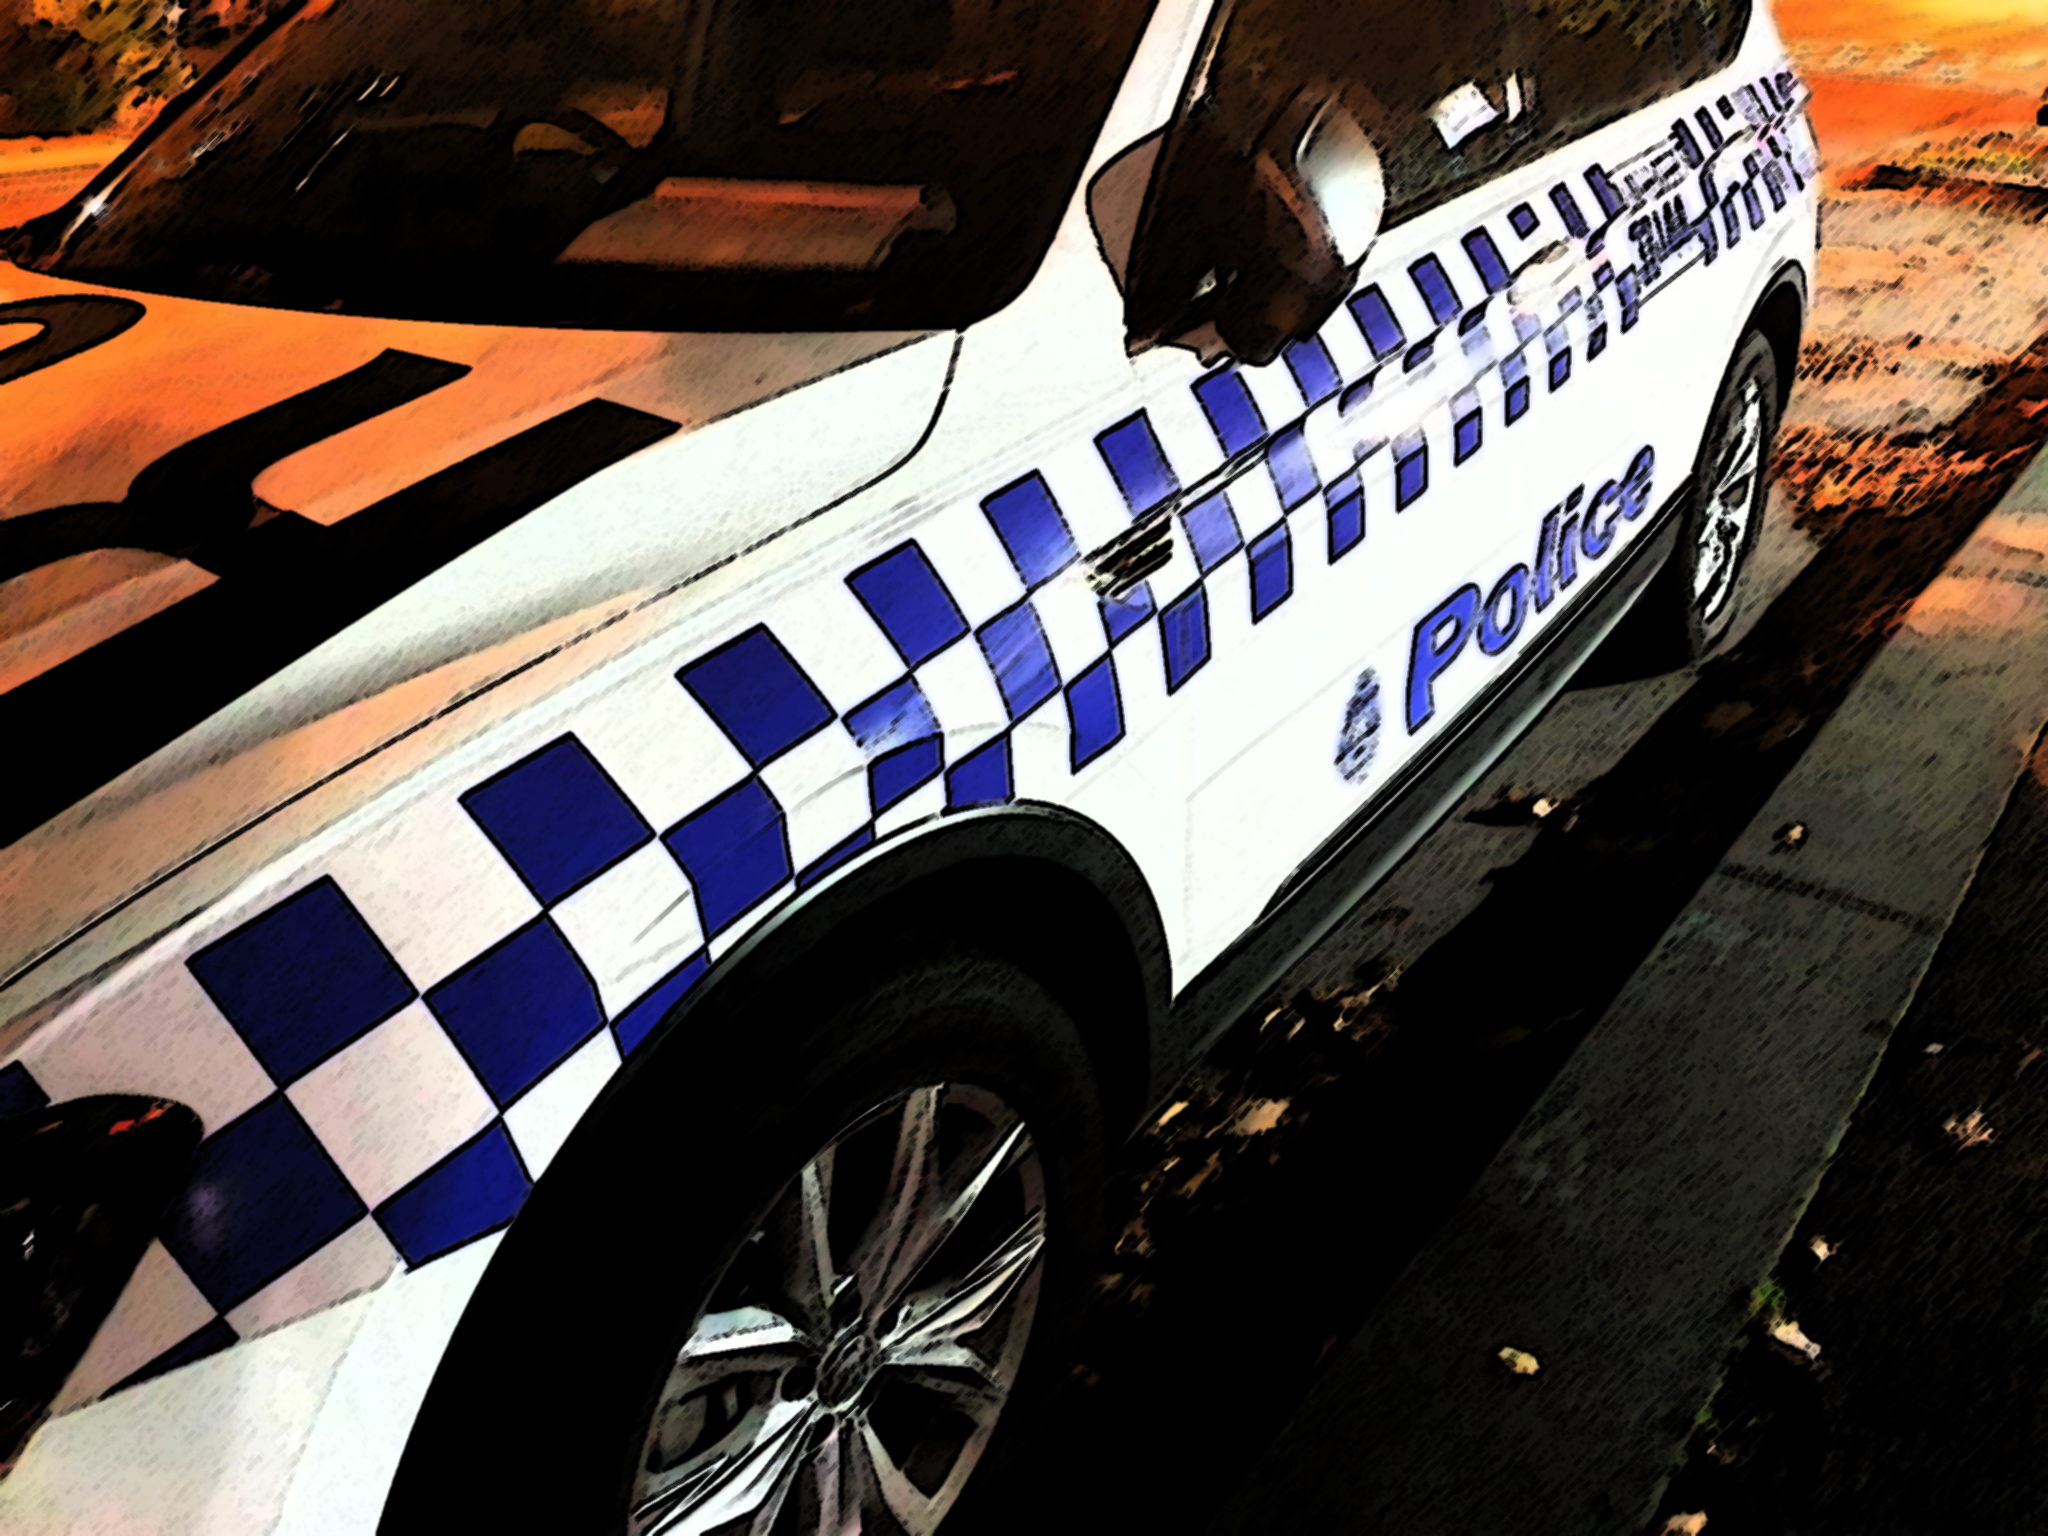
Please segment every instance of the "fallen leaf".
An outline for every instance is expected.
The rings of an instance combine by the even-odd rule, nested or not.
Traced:
[[[1179,1193],[1183,1195],[1191,1195],[1210,1177],[1220,1168],[1221,1158],[1220,1153],[1212,1153],[1204,1164],[1181,1186]]]
[[[1931,1043],[1924,1048],[1924,1054],[1933,1055],[1939,1054],[1943,1051],[1944,1047],[1942,1043]]]
[[[1181,1100],[1173,1103],[1159,1116],[1154,1124],[1159,1127],[1164,1127],[1189,1107],[1187,1100]]]
[[[1289,1106],[1290,1100],[1286,1098],[1253,1100],[1242,1109],[1229,1128],[1235,1135],[1246,1136],[1260,1134],[1275,1128]]]
[[[1801,1351],[1810,1359],[1816,1359],[1820,1351],[1820,1346],[1806,1337],[1795,1322],[1788,1320],[1781,1320],[1770,1329],[1770,1337],[1783,1344]]]
[[[1953,1118],[1944,1123],[1944,1129],[1957,1138],[1960,1150],[1992,1142],[1995,1138],[1995,1132],[1984,1120],[1980,1109],[1959,1120]]]
[[[1531,814],[1540,819],[1549,816],[1562,803],[1544,796],[1535,800],[1530,808]]]
[[[1704,1511],[1670,1516],[1660,1536],[1699,1536],[1707,1523],[1707,1516]]]
[[[1498,1356],[1508,1367],[1513,1374],[1522,1375],[1533,1375],[1539,1370],[1538,1360],[1531,1354],[1507,1346],[1498,1352]]]
[[[1808,830],[1804,822],[1791,822],[1779,828],[1773,835],[1773,841],[1780,848],[1790,851],[1798,849],[1808,837]]]
[[[1809,1246],[1816,1258],[1817,1262],[1824,1262],[1839,1251],[1838,1246],[1829,1244],[1823,1237],[1815,1236],[1810,1242]]]
[[[2048,1053],[2038,1046],[2029,1049],[2021,1060],[2015,1073],[2016,1077],[2035,1061]]]

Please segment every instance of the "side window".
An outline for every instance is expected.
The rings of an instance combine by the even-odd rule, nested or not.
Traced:
[[[581,0],[539,6],[512,0],[391,0],[378,6],[308,0],[207,83],[99,188],[95,217],[45,220],[24,254],[28,264],[85,280],[273,306],[416,318],[642,329],[780,330],[950,328],[987,315],[1015,295],[1041,261],[1151,9],[1148,0]]]
[[[1529,119],[1528,132],[1536,153],[1548,151],[1615,121],[1705,77],[1730,59],[1740,44],[1750,11],[1748,0],[1509,0],[1513,14],[1506,57],[1522,94]]]
[[[1512,105],[1506,89],[1499,45],[1504,17],[1497,0],[1245,0],[1225,13],[1209,83],[1225,133],[1242,147],[1251,144],[1307,83],[1320,80],[1339,85],[1358,108],[1387,178],[1387,225],[1396,224],[1481,183],[1502,165],[1508,151]]]

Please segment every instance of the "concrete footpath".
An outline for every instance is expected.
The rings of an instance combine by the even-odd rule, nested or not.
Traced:
[[[1358,1335],[1329,1364],[1288,1426],[1209,1528],[1215,1536],[1384,1532],[1391,1536],[1635,1536],[1649,1521],[1695,1413],[1710,1401],[1753,1288],[1769,1277],[1980,864],[1987,842],[2048,714],[2048,455],[2040,456],[1962,546],[1502,1149],[1448,1223],[1424,1247]],[[1498,1357],[1504,1347],[1534,1355],[1538,1371],[1517,1376]],[[1807,830],[1795,849],[1775,835],[1794,822]]]

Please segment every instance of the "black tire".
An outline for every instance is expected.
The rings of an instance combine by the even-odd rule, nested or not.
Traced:
[[[775,1204],[823,1148],[838,1146],[836,1167],[873,1166],[874,1125],[841,1143],[873,1111],[932,1084],[963,1085],[943,1101],[974,1130],[976,1106],[1009,1106],[1029,1137],[1013,1175],[1018,1190],[1042,1190],[1044,1235],[1020,1369],[962,1493],[943,1517],[947,1535],[976,1528],[976,1495],[1067,1364],[1100,1228],[1103,1123],[1086,1049],[1073,1023],[1041,985],[1011,965],[956,951],[938,959],[870,968],[839,988],[840,1004],[808,1007],[808,979],[834,976],[832,962],[814,954],[781,987],[783,1002],[768,1019],[729,1006],[686,1017],[561,1152],[511,1229],[444,1355],[395,1478],[379,1530],[528,1529],[583,1533],[623,1531],[637,1476],[662,1458],[650,1449],[678,1418],[703,1426],[677,1458],[692,1466],[741,1406],[661,1403],[671,1368],[709,1306],[726,1318],[776,1242],[765,1229],[795,1207]],[[787,1412],[803,1390],[821,1399],[860,1377],[837,1347],[773,1384],[748,1387],[759,1413]],[[920,1264],[917,1284],[954,1261],[943,1237]],[[1000,1307],[1014,1307],[1032,1282],[1020,1279]],[[1001,1210],[982,1227],[1008,1230]]]
[[[1595,686],[1647,677],[1698,664],[1714,654],[1754,596],[1746,577],[1765,515],[1770,458],[1779,420],[1779,380],[1775,350],[1760,330],[1749,329],[1738,346],[1717,393],[1695,464],[1673,552],[1650,586],[1575,678],[1575,686]],[[1738,504],[1716,498],[1739,447],[1747,404],[1758,410],[1755,464]],[[1703,572],[1720,578],[1704,596],[1699,590]]]

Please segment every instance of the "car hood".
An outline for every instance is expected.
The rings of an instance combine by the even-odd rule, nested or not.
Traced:
[[[0,857],[0,986],[100,915],[247,824],[486,685],[753,546],[816,508],[887,475],[921,440],[942,395],[953,337],[897,335],[672,335],[450,325],[268,310],[86,287],[0,264],[0,531],[0,546],[35,567],[0,584],[0,704],[20,752],[62,755],[120,703],[101,685],[62,699],[55,683],[91,670],[110,648],[234,576],[238,548],[297,531],[310,549],[373,545],[361,609],[200,707],[161,740],[87,766],[15,821]],[[498,497],[506,512],[419,558],[406,554],[438,486],[443,504]],[[804,445],[775,484],[733,473],[766,403]],[[50,345],[52,302],[86,299],[126,319],[67,355]],[[849,385],[844,369],[882,353],[895,360],[859,371],[864,391],[894,408],[878,433],[875,413],[806,409],[804,402]],[[194,547],[190,528],[158,535],[197,499],[224,511],[229,534]],[[289,591],[261,611],[291,619]],[[200,665],[169,678],[204,685]],[[538,490],[498,484],[523,473]]]

